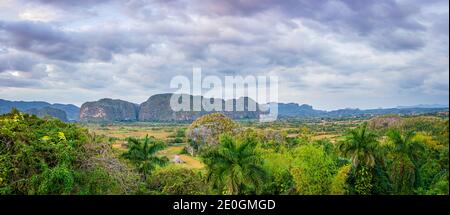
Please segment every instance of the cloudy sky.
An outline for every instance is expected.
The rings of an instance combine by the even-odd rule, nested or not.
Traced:
[[[36,0],[0,0],[0,98],[12,100],[43,100],[51,102],[80,104],[106,97],[123,99],[137,103],[144,102],[151,94],[174,91],[169,86],[170,79],[176,75],[191,75],[193,65],[202,67],[204,75],[279,75],[279,100],[285,102],[308,103],[319,109],[331,109],[351,107],[370,108],[420,104],[449,104],[449,0],[343,0],[339,1],[311,0],[230,0],[226,1],[206,0]]]

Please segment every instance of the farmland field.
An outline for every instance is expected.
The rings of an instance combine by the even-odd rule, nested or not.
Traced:
[[[175,136],[178,129],[186,129],[190,124],[172,124],[150,123],[113,123],[105,125],[92,123],[83,125],[88,128],[91,133],[108,137],[110,140],[113,148],[119,151],[123,151],[126,150],[126,143],[128,137],[143,138],[146,136],[152,137],[167,142]],[[252,128],[259,132],[263,132],[266,130],[276,130],[277,132],[284,133],[287,138],[296,138],[300,136],[301,132],[307,131],[310,136],[311,140],[328,140],[334,143],[339,137],[339,133],[335,131],[325,131],[309,132],[306,124],[300,128],[294,123],[290,123],[280,127],[275,125],[276,129],[266,128],[261,128],[257,125],[253,126],[243,126],[248,129]],[[186,154],[182,154],[184,148],[187,144],[183,135],[182,138],[182,142],[171,144],[169,143],[166,149],[158,152],[158,156],[165,156],[171,159],[177,154],[181,154],[181,159],[185,162],[177,165],[188,168],[200,169],[204,167],[204,165],[200,159]],[[321,122],[309,123],[308,127],[318,127],[316,126],[330,127],[334,126],[338,127],[343,124],[349,127],[356,126],[363,121],[361,120],[356,121],[352,120],[340,122],[341,123],[331,122]]]

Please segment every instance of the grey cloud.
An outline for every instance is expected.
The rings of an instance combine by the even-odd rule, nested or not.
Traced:
[[[0,87],[38,87],[41,85],[40,83],[35,81],[36,80],[31,80],[18,78],[14,78],[8,77],[9,78],[1,77],[0,75]]]
[[[331,26],[340,25],[347,26],[361,34],[365,34],[369,33],[377,28],[393,28],[391,27],[413,30],[419,30],[425,27],[410,17],[419,12],[419,8],[409,5],[399,5],[395,0],[369,0],[365,1],[355,0],[342,0],[338,1],[324,0],[311,1],[307,0],[287,0],[283,1],[271,0],[232,0],[230,1],[222,1],[218,3],[215,1],[208,1],[205,7],[210,8],[208,5],[214,5],[220,15],[231,15],[237,13],[244,16],[250,16],[256,13],[268,10],[280,10],[291,17],[298,17],[316,20],[322,23],[327,23]],[[213,14],[216,11],[212,9]]]
[[[37,61],[32,58],[26,56],[14,54],[1,54],[0,52],[0,73],[4,72],[8,70],[15,71],[21,71],[26,72],[30,71],[37,62]]]
[[[112,1],[110,0],[66,0],[37,0],[37,2],[41,2],[40,3],[52,5],[65,8],[80,7],[88,7],[103,3]]]
[[[132,17],[146,21],[150,21],[159,20],[175,16],[184,19],[189,19],[189,17],[186,10],[188,5],[194,3],[190,1],[176,0],[128,0],[126,1],[118,1],[124,6],[126,14]]]
[[[14,86],[23,88],[66,89],[74,92],[79,89],[74,95],[88,94],[126,97],[128,92],[141,93],[138,97],[147,97],[146,92],[167,92],[170,79],[177,74],[190,76],[192,66],[201,66],[205,75],[215,75],[278,74],[291,97],[283,99],[294,101],[309,97],[311,102],[317,101],[326,104],[369,102],[374,96],[389,93],[400,101],[402,95],[414,95],[406,100],[427,100],[431,93],[437,94],[432,99],[447,100],[441,96],[448,87],[448,81],[442,81],[448,71],[448,51],[448,10],[436,12],[428,7],[432,4],[446,4],[438,0],[428,3],[397,0],[337,1],[275,0],[233,0],[229,1],[169,0],[127,0],[61,1],[39,0],[25,5],[45,4],[44,8],[62,12],[69,11],[75,15],[70,19],[61,19],[44,22],[20,21],[20,5],[16,5],[18,15],[13,17],[2,16],[0,23],[0,87]],[[364,94],[366,100],[357,101],[349,96],[354,92]],[[16,77],[6,70],[23,71],[23,77]],[[51,72],[45,71],[45,67],[51,65]],[[321,93],[327,94],[323,99]]]
[[[239,0],[221,1],[210,0],[206,1],[195,1],[197,6],[191,9],[194,14],[205,14],[213,16],[235,16],[250,17],[263,14],[269,11],[278,11],[289,18],[299,18],[319,22],[323,25],[339,34],[352,35],[356,38],[360,37],[361,40],[370,40],[370,44],[377,48],[396,51],[417,49],[423,46],[422,38],[414,33],[425,31],[426,27],[415,19],[414,16],[420,13],[420,9],[413,5],[405,3],[401,5],[394,0],[370,0],[366,1],[352,0],[342,0],[338,1],[324,0],[313,1],[305,0],[286,0],[282,1],[272,0]],[[414,35],[415,39],[409,39],[405,42],[403,42],[404,37],[388,32],[395,32],[399,30]],[[169,7],[172,5],[178,5],[173,2],[183,3],[185,1],[176,1],[172,0],[164,6]],[[383,36],[382,38],[372,36],[373,33],[382,32]],[[394,41],[400,44],[385,44],[386,40]]]
[[[445,13],[443,14],[433,14],[428,18],[431,19],[433,21],[432,30],[433,34],[436,36],[443,37],[447,39],[448,42],[449,28],[449,13]]]
[[[48,24],[40,22],[30,22],[26,21],[10,22],[2,21],[4,22],[0,22],[0,30],[9,35],[6,41],[1,41],[11,47],[42,55],[52,59],[71,61],[82,61],[86,59],[86,48],[84,44],[80,43],[73,38],[74,34],[70,36],[65,32],[58,29]]]
[[[376,47],[381,50],[394,51],[415,50],[421,48],[425,46],[424,37],[418,32],[401,31],[397,31],[393,30],[394,31],[387,31],[378,33],[371,36],[371,43]]]
[[[146,45],[137,40],[133,40],[133,35],[126,35],[127,32],[111,31],[98,31],[94,30],[86,32],[76,32],[64,31],[57,27],[47,23],[26,21],[9,22],[0,20],[0,31],[8,36],[4,38],[0,38],[0,42],[4,43],[10,47],[42,55],[50,59],[60,60],[74,62],[81,62],[91,60],[110,61],[113,53],[120,53],[139,52],[144,50]]]

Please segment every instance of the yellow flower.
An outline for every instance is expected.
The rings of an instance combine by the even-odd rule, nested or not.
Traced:
[[[49,141],[50,139],[50,137],[46,135],[47,136],[42,137],[41,140],[45,141]]]
[[[62,141],[66,141],[66,138],[64,133],[62,132],[58,132],[58,138]]]

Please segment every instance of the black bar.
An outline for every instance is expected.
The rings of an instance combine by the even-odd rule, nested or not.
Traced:
[[[411,212],[416,212],[420,210],[426,210],[427,212],[449,210],[449,196],[0,196],[0,207],[2,210],[6,208],[13,211],[30,212],[56,213],[60,214],[61,211],[76,212],[83,214],[85,212],[101,212],[102,214],[107,211],[114,213],[128,214],[142,211],[146,212],[138,214],[262,214],[300,214],[294,212],[323,212],[328,211],[348,214],[366,212],[384,213],[394,209],[400,210],[404,213]],[[266,209],[224,209],[218,209],[219,203],[219,199],[223,203],[226,199],[228,203],[234,202],[234,206],[242,200],[241,206],[251,204],[256,200],[261,202],[259,206],[263,208],[266,203]],[[199,209],[174,209],[175,202],[181,203],[181,199],[184,203],[189,202],[207,202],[207,206],[203,212]],[[273,200],[274,204],[274,209],[267,209],[267,200]]]

